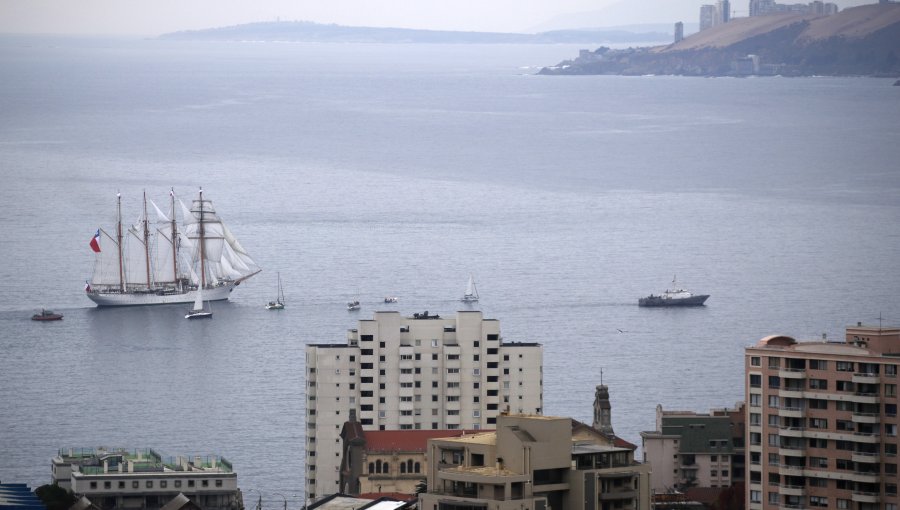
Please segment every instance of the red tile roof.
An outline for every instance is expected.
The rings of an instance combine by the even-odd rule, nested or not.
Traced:
[[[489,432],[493,430],[380,430],[378,431],[363,431],[366,442],[366,450],[373,452],[425,452],[428,439],[454,437],[459,437],[465,434],[471,434]]]

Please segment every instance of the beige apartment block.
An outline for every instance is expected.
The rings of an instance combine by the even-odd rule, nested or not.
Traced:
[[[635,446],[568,418],[504,414],[498,417],[496,431],[428,441],[427,493],[420,495],[420,510],[535,510],[556,509],[579,510],[650,509],[649,467],[633,461]]]
[[[306,491],[308,500],[313,501],[339,491],[342,451],[341,430],[353,409],[363,430],[493,429],[500,411],[538,414],[542,413],[542,346],[536,343],[514,343],[502,341],[499,320],[485,319],[480,311],[462,311],[451,317],[415,313],[411,318],[392,311],[375,313],[373,319],[359,320],[357,328],[348,331],[346,344],[313,344],[306,347]]]
[[[847,328],[843,341],[798,341],[788,336],[768,336],[745,350],[748,467],[746,505],[749,510],[801,509],[898,510],[897,368],[900,363],[900,329],[893,327],[872,327],[859,324]]]

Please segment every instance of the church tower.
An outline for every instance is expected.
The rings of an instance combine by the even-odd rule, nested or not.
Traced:
[[[611,408],[608,387],[602,384],[596,387],[594,406],[593,428],[610,435],[614,435],[613,428],[611,422]]]

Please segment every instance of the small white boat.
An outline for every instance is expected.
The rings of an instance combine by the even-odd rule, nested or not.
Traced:
[[[473,275],[470,274],[470,277],[468,282],[466,291],[464,295],[461,299],[462,302],[468,303],[472,303],[477,302],[479,298]]]
[[[360,309],[360,303],[358,300],[354,300],[347,303],[347,307],[348,311],[355,311]]]
[[[398,298],[396,297],[385,297],[384,299],[384,303],[396,303],[398,302]]]
[[[277,273],[277,296],[275,301],[271,301],[266,304],[266,309],[271,310],[281,310],[285,308],[284,301],[284,297],[283,290],[280,278],[280,273]]]
[[[202,295],[202,287],[197,289],[195,301],[193,307],[185,316],[186,319],[212,318],[211,308],[207,309],[204,308],[204,303]]]

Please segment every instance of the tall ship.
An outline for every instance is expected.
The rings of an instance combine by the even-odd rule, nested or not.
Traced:
[[[204,197],[202,187],[189,208],[170,191],[169,211],[165,214],[144,192],[141,216],[133,225],[123,224],[121,194],[117,195],[116,221],[112,230],[99,229],[89,243],[95,254],[93,273],[85,288],[86,295],[99,306],[131,306],[184,303],[193,303],[200,288],[205,301],[226,300],[238,284],[262,271],[218,216],[210,200]],[[157,219],[152,223],[148,216],[148,201],[155,211]],[[180,205],[182,220],[180,225],[176,219],[176,202]]]

